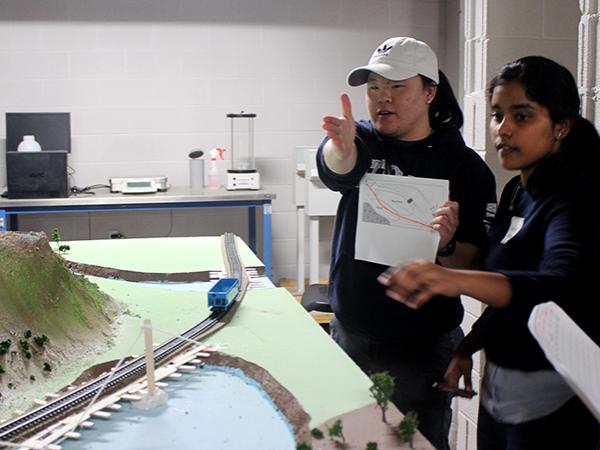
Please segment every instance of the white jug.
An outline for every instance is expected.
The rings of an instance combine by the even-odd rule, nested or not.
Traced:
[[[17,146],[17,151],[22,152],[28,152],[41,151],[41,147],[39,143],[35,140],[35,136],[31,135],[24,135],[21,143]]]

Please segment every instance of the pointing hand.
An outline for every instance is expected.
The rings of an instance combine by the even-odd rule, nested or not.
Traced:
[[[356,128],[352,112],[351,102],[347,94],[341,94],[342,117],[325,116],[323,119],[322,127],[327,133],[327,135],[336,148],[336,156],[341,160],[345,159],[352,154],[356,147],[354,142],[356,134]]]

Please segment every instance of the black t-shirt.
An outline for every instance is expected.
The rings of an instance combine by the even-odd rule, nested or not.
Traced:
[[[482,159],[466,145],[457,129],[445,129],[437,131],[425,139],[415,142],[404,142],[379,134],[368,121],[357,122],[357,138],[358,158],[356,166],[349,174],[339,175],[328,169],[324,162],[322,149],[326,139],[321,145],[317,154],[317,164],[320,177],[326,186],[343,194],[338,207],[332,245],[332,258],[330,272],[329,298],[337,318],[349,329],[379,341],[400,341],[409,336],[434,336],[448,331],[459,325],[463,316],[463,309],[459,299],[440,297],[435,298],[419,310],[412,310],[386,296],[384,287],[377,281],[377,277],[385,270],[386,266],[354,259],[357,219],[358,185],[363,175],[368,172],[449,180],[450,199],[458,202],[460,224],[456,234],[457,241],[481,246],[486,240],[485,218],[488,206],[495,203],[495,184],[493,175]]]
[[[530,334],[527,323],[532,310],[537,304],[553,300],[574,319],[592,339],[598,340],[600,302],[590,293],[595,286],[594,279],[597,278],[595,261],[597,224],[590,215],[590,207],[595,200],[594,196],[571,188],[561,181],[566,177],[558,174],[543,185],[537,183],[532,187],[522,188],[518,177],[513,178],[504,189],[496,218],[490,231],[484,269],[502,273],[508,277],[512,290],[512,299],[508,306],[500,309],[488,307],[474,326],[482,330],[483,344],[488,359],[503,367],[528,371],[552,368],[534,337]],[[532,186],[533,175],[528,181]]]

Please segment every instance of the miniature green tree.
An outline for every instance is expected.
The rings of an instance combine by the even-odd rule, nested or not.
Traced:
[[[47,372],[51,372],[52,370],[52,368],[49,363],[45,362],[43,365],[43,371]]]
[[[56,243],[59,253],[63,253],[69,250],[70,250],[70,246],[65,244],[61,244],[61,238],[58,228],[53,228],[51,234],[52,232],[52,240]]]
[[[368,442],[365,450],[378,450],[378,444],[375,442]]]
[[[373,384],[369,389],[378,406],[381,408],[382,414],[382,419],[384,423],[387,423],[386,413],[390,399],[394,391],[395,385],[394,379],[387,371],[372,374],[370,378]]]
[[[405,416],[398,426],[397,431],[397,435],[401,442],[408,442],[411,448],[413,448],[413,439],[418,427],[418,414],[413,411],[409,411]]]
[[[324,435],[322,431],[318,428],[313,428],[311,431],[311,435],[316,439],[323,439]]]
[[[51,232],[52,236],[51,237],[52,241],[53,241],[57,244],[57,248],[59,246],[61,241],[61,237],[58,229],[57,228],[53,228]]]
[[[298,450],[312,450],[312,446],[306,443],[307,442],[301,442],[303,443],[299,443],[296,448]]]
[[[32,333],[31,330],[26,330],[24,333],[25,340],[26,339],[30,339],[32,337]]]
[[[28,341],[24,339],[20,339],[22,340],[19,340],[19,347],[22,354],[25,358],[30,359],[31,359],[32,355],[30,349]]]
[[[41,348],[45,347],[44,346],[48,341],[48,337],[44,334],[33,337],[33,339],[35,343],[35,344]]]
[[[328,430],[329,436],[334,440],[345,444],[345,438],[343,434],[343,427],[341,419],[337,419]]]
[[[5,340],[0,342],[0,355],[4,355],[8,353],[9,350],[12,343],[13,342],[9,339]]]

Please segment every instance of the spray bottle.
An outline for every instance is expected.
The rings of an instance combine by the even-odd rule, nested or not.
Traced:
[[[217,160],[218,156],[223,161],[223,152],[226,150],[222,148],[214,148],[209,151],[210,159],[208,174],[207,179],[207,187],[210,189],[217,189],[221,187],[221,179],[220,174],[218,169]]]

